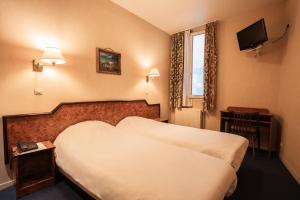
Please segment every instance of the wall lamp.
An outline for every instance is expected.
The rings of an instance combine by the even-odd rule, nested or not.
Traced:
[[[147,76],[146,77],[146,82],[149,82],[149,78],[152,77],[159,77],[160,75],[159,70],[156,68],[152,68],[149,72]]]
[[[57,64],[65,64],[66,62],[64,58],[58,48],[52,47],[46,47],[42,56],[42,57],[33,60],[33,71],[38,72],[42,72],[44,66],[54,66]]]

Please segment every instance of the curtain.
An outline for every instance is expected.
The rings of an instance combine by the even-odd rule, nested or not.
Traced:
[[[204,111],[214,111],[215,107],[216,99],[217,77],[217,56],[216,35],[216,22],[212,22],[212,23],[207,24],[205,28],[205,45],[204,66]]]
[[[190,56],[191,47],[190,42],[191,32],[190,30],[186,30],[184,34],[184,69],[183,88],[183,107],[191,107],[192,105],[192,101],[189,97],[190,92],[191,88],[191,71],[190,60],[191,54]]]
[[[171,41],[171,59],[170,80],[170,109],[174,111],[177,107],[177,109],[181,109],[182,108],[183,100],[183,88],[184,66],[184,32],[180,32],[173,35],[172,34]]]

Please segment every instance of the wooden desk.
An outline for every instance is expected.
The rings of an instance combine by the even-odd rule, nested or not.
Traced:
[[[241,112],[258,112],[260,116],[260,126],[262,127],[266,127],[268,130],[268,135],[269,133],[268,139],[268,143],[267,150],[269,154],[269,158],[270,157],[272,152],[277,152],[278,150],[278,139],[274,130],[274,119],[272,114],[266,109],[253,108],[235,107],[228,107],[227,110],[221,111],[220,130],[222,132],[228,132],[228,129],[227,124],[229,120],[229,115],[230,111]]]

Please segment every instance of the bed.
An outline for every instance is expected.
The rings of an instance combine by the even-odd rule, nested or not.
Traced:
[[[117,126],[119,122],[130,116],[136,116],[148,119],[159,120],[160,116],[160,104],[149,104],[144,100],[135,100],[133,101],[105,101],[83,102],[62,103],[49,113],[25,114],[3,116],[3,127],[5,162],[9,163],[12,147],[20,141],[32,141],[37,142],[49,140],[55,143],[57,156],[56,161],[58,168],[72,181],[97,199],[106,200],[113,200],[117,199],[128,200],[147,199],[155,200],[159,199],[220,200],[234,191],[237,180],[235,170],[225,161],[207,154],[162,141],[143,134],[137,134],[132,131],[126,131]]]
[[[84,189],[96,199],[109,200],[188,200],[222,200],[226,194],[230,194],[235,189],[236,183],[236,174],[231,166],[219,159],[210,156],[157,141],[143,136],[135,135],[125,135],[113,126],[103,122],[97,121],[86,121],[71,126],[62,132],[55,141],[56,151],[57,156],[56,161],[58,167],[77,184]]]
[[[214,157],[221,159],[229,163],[237,172],[241,164],[245,155],[249,142],[246,138],[236,135],[214,131],[201,129],[182,126],[171,124],[164,123],[154,120],[141,117],[129,116],[124,119],[117,124],[117,128],[128,134],[139,134],[156,139],[157,139],[166,143],[186,148],[203,153],[207,154]]]

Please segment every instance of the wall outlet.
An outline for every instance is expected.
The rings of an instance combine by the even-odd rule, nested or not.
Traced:
[[[34,95],[43,95],[44,93],[44,89],[42,88],[35,88],[34,91]]]

